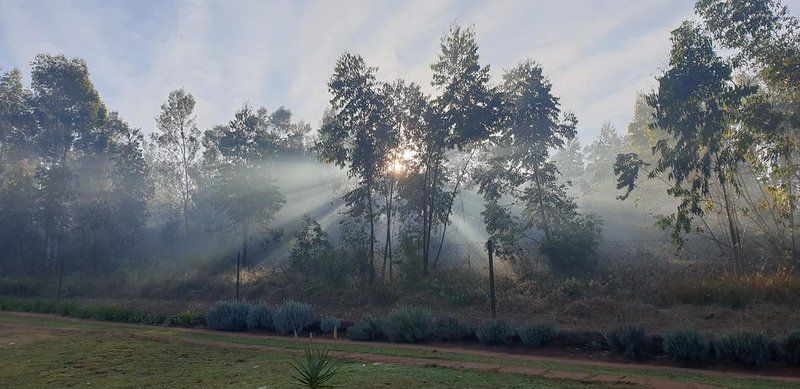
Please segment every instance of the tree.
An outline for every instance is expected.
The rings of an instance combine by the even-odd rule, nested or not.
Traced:
[[[667,172],[671,186],[667,193],[681,200],[677,211],[661,221],[661,225],[672,229],[673,239],[680,241],[680,234],[691,232],[692,216],[698,216],[711,236],[715,237],[714,232],[703,219],[709,210],[706,206],[714,190],[713,186],[718,186],[720,201],[713,204],[722,208],[733,259],[738,263],[742,256],[740,227],[734,195],[737,171],[743,158],[736,142],[734,108],[742,98],[752,92],[751,88],[735,86],[731,80],[732,67],[714,52],[712,40],[697,25],[686,21],[672,33],[672,46],[668,70],[658,78],[658,90],[648,97],[648,102],[655,110],[655,125],[674,138],[674,143],[661,138],[652,150],[658,157],[655,165],[648,176],[652,178]],[[630,179],[638,175],[637,171],[645,165],[634,154],[619,157],[614,173],[625,179],[618,180],[618,187],[634,188]]]
[[[588,190],[593,192],[613,187],[614,183],[613,166],[616,160],[616,156],[624,151],[625,142],[623,137],[619,135],[614,127],[606,121],[603,125],[598,136],[586,149],[587,161],[586,172],[589,183]]]
[[[495,90],[489,86],[490,78],[490,66],[481,66],[474,29],[454,25],[441,40],[439,56],[431,66],[433,73],[433,86],[439,94],[430,104],[429,133],[421,140],[425,142],[418,157],[423,161],[423,188],[421,192],[423,208],[422,263],[423,273],[427,275],[432,230],[437,221],[446,227],[452,210],[452,204],[466,173],[475,150],[486,141],[496,125],[500,114],[500,100]],[[443,186],[449,176],[446,151],[455,149],[470,154],[456,179],[451,192],[442,200]],[[444,206],[444,211],[439,210],[438,206]]]
[[[234,119],[226,126],[218,126],[206,132],[204,137],[206,146],[207,159],[213,159],[213,188],[212,203],[215,208],[225,214],[238,228],[241,234],[242,250],[242,260],[246,265],[248,249],[248,239],[251,229],[265,226],[271,222],[274,216],[287,201],[269,175],[269,168],[279,148],[278,139],[267,131],[267,123],[262,115],[258,114],[245,104],[236,114]]]
[[[349,177],[357,179],[357,186],[345,195],[345,201],[351,214],[366,219],[370,227],[368,260],[370,281],[375,277],[374,256],[376,207],[374,203],[374,195],[386,170],[390,153],[397,145],[396,128],[390,121],[387,99],[380,84],[375,78],[375,68],[368,67],[361,56],[345,53],[337,61],[333,75],[328,85],[332,97],[330,102],[332,113],[323,124],[320,130],[320,138],[316,147],[320,159],[325,162],[331,162],[342,168],[347,168]]]
[[[559,172],[549,156],[550,149],[563,147],[567,141],[575,137],[577,119],[570,113],[562,113],[559,101],[551,92],[552,85],[544,76],[541,66],[532,61],[527,60],[504,73],[501,88],[505,118],[499,131],[492,137],[493,147],[485,167],[478,173],[479,192],[483,195],[486,202],[483,214],[488,231],[496,242],[500,251],[509,254],[515,252],[517,243],[525,237],[545,242],[556,238],[555,232],[565,231],[560,226],[570,224],[580,224],[576,203],[566,194],[566,186],[558,182]],[[533,228],[542,232],[543,240],[527,236],[527,231]],[[594,230],[597,224],[591,224],[590,229]],[[514,210],[522,208],[518,215]],[[508,200],[511,204],[501,204]]]
[[[194,97],[183,89],[171,91],[168,98],[161,108],[161,113],[156,117],[157,131],[151,134],[151,139],[154,143],[155,158],[159,166],[160,173],[168,177],[161,183],[168,185],[170,190],[175,192],[178,196],[181,215],[184,223],[185,233],[189,234],[189,211],[192,206],[192,199],[195,189],[195,185],[193,175],[196,169],[200,150],[200,133],[196,126],[194,112],[195,101]]]

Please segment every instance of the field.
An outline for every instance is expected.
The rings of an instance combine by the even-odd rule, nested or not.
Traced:
[[[290,364],[309,345],[309,340],[259,335],[223,334],[208,331],[88,321],[51,316],[3,312],[0,316],[0,381],[7,387],[19,388],[60,387],[219,387],[268,388],[288,387],[293,383]],[[770,377],[751,374],[708,372],[688,369],[641,365],[626,365],[603,362],[575,361],[549,357],[480,351],[465,348],[428,346],[402,346],[379,343],[369,344],[317,339],[315,345],[324,344],[331,348],[341,366],[334,383],[343,387],[547,387],[570,388],[599,387],[715,387],[772,388],[800,387],[800,378]]]

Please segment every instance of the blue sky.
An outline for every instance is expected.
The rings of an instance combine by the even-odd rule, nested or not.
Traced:
[[[622,131],[630,119],[637,91],[649,91],[665,63],[669,47],[669,31],[692,15],[692,0],[598,1],[582,0],[550,1],[438,1],[242,1],[28,1],[0,0],[0,68],[20,67],[27,76],[29,63],[37,53],[56,53],[87,60],[95,84],[105,102],[135,126],[151,132],[160,105],[171,90],[183,87],[196,96],[198,123],[202,128],[229,121],[235,110],[245,102],[273,109],[283,104],[297,116],[317,125],[329,98],[326,85],[337,57],[344,51],[360,53],[371,66],[379,67],[379,78],[387,81],[400,77],[422,84],[430,93],[430,65],[438,50],[439,39],[452,23],[475,25],[482,62],[491,65],[495,83],[503,70],[528,57],[542,64],[565,108],[575,112],[579,120],[579,137],[585,143],[595,135],[604,121],[610,121]],[[800,0],[787,2],[793,12],[800,7]]]

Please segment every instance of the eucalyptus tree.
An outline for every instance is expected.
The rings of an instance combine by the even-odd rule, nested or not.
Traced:
[[[486,204],[483,214],[488,231],[498,242],[501,249],[512,250],[516,243],[526,236],[526,231],[535,228],[543,233],[546,241],[556,225],[574,219],[577,215],[577,207],[574,202],[566,193],[566,187],[558,181],[559,171],[550,157],[550,150],[563,147],[565,143],[575,137],[577,121],[572,113],[561,111],[559,99],[552,94],[552,84],[544,77],[542,67],[529,59],[506,71],[500,88],[504,104],[504,119],[499,130],[492,138],[493,148],[484,168],[478,175],[479,191],[484,197]],[[518,214],[513,206],[503,203],[509,201],[523,210]]]
[[[256,112],[245,104],[235,115],[234,119],[226,126],[217,126],[204,134],[206,159],[212,170],[212,203],[215,208],[225,214],[238,228],[241,238],[241,250],[243,263],[247,264],[248,240],[252,230],[267,226],[287,200],[269,175],[272,164],[281,146],[278,137],[268,131],[268,122],[263,109]]]
[[[189,234],[189,212],[192,206],[194,193],[196,189],[194,177],[199,161],[201,145],[201,134],[197,127],[194,111],[195,103],[194,97],[183,89],[171,91],[167,101],[161,105],[161,112],[156,118],[157,130],[150,135],[154,146],[152,150],[157,170],[161,177],[159,182],[164,189],[177,197],[177,204],[184,226],[185,233]]]
[[[389,163],[389,157],[397,145],[397,132],[389,112],[389,105],[384,88],[375,78],[376,68],[368,67],[359,55],[344,53],[337,61],[333,75],[327,86],[332,96],[330,103],[332,111],[322,125],[316,148],[320,159],[325,162],[330,162],[348,170],[348,175],[357,181],[356,187],[345,194],[344,198],[350,215],[365,219],[369,225],[369,238],[368,269],[370,280],[374,280],[375,268],[374,262],[375,246],[375,223],[377,215],[374,195],[380,189],[381,181]]]
[[[798,257],[797,236],[797,198],[800,191],[800,171],[797,151],[800,147],[800,114],[796,108],[800,102],[800,25],[797,18],[790,15],[787,7],[775,0],[730,2],[715,0],[698,0],[694,9],[719,44],[732,51],[734,63],[752,78],[749,82],[758,86],[760,90],[759,94],[746,100],[741,113],[743,124],[750,133],[748,141],[751,145],[750,164],[760,178],[758,184],[765,183],[762,189],[766,194],[767,211],[777,209],[778,217],[773,231],[779,234],[788,230],[788,250],[793,256]]]
[[[484,144],[496,126],[500,113],[500,98],[490,84],[490,66],[481,66],[474,29],[454,25],[441,40],[438,58],[431,66],[433,73],[432,85],[438,94],[431,102],[428,116],[429,133],[422,140],[424,144],[418,157],[422,161],[423,177],[421,194],[423,199],[422,272],[427,275],[432,231],[436,221],[447,226],[452,209],[452,203],[467,172],[469,164],[477,148]],[[449,171],[447,153],[450,149],[469,154],[462,169],[455,172]],[[457,174],[451,192],[443,195],[444,185],[453,174]]]
[[[706,215],[716,207],[723,209],[723,218],[728,237],[729,250],[737,263],[741,260],[742,252],[740,224],[736,202],[736,176],[744,156],[737,142],[735,110],[741,99],[752,92],[751,88],[738,86],[732,82],[732,66],[714,51],[712,39],[697,24],[686,22],[672,32],[672,45],[668,69],[658,79],[658,88],[647,100],[655,111],[654,126],[666,132],[673,140],[660,139],[652,149],[657,161],[648,174],[651,179],[666,173],[670,186],[667,193],[681,200],[675,213],[661,220],[661,225],[672,229],[673,238],[680,242],[681,234],[693,231],[692,220],[697,215],[706,232],[721,245],[723,240],[716,236],[714,230],[706,221]],[[634,181],[646,163],[633,154],[621,154],[615,166],[619,188],[628,187],[628,194],[635,186]]]

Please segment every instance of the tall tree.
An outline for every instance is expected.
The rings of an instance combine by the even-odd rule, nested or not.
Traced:
[[[387,99],[380,84],[375,78],[375,68],[368,67],[360,56],[345,52],[337,61],[333,75],[328,85],[332,98],[330,102],[332,113],[323,124],[320,130],[320,138],[316,147],[321,160],[334,163],[339,167],[347,168],[349,177],[357,179],[357,186],[345,195],[345,201],[351,214],[366,219],[370,227],[369,239],[368,270],[370,280],[374,279],[375,270],[374,257],[376,206],[374,196],[379,187],[382,176],[386,171],[390,153],[396,146],[396,127],[390,123]]]
[[[280,147],[278,138],[269,132],[265,116],[253,111],[249,106],[245,105],[235,114],[235,118],[226,126],[218,126],[205,133],[206,154],[213,155],[213,190],[212,201],[215,208],[224,213],[240,231],[242,260],[246,265],[248,253],[248,239],[253,230],[267,225],[285,203],[285,198],[269,175],[271,164]]]
[[[151,140],[155,143],[154,153],[159,165],[160,172],[169,177],[161,182],[168,185],[178,194],[180,211],[184,224],[185,233],[189,234],[189,212],[192,205],[192,197],[196,188],[193,176],[196,169],[200,153],[200,133],[197,128],[194,113],[195,101],[194,97],[183,89],[171,91],[168,98],[161,108],[161,113],[156,117],[157,130],[151,134]]]
[[[432,231],[437,221],[444,225],[448,223],[454,199],[463,180],[475,149],[486,141],[496,125],[500,114],[500,100],[495,90],[490,87],[490,66],[481,66],[474,29],[454,25],[441,40],[439,53],[437,59],[431,66],[433,73],[432,85],[439,94],[431,103],[429,123],[431,127],[424,151],[418,158],[422,158],[424,170],[422,195],[423,199],[423,233],[422,264],[423,272],[427,275]],[[450,174],[447,168],[447,151],[456,149],[471,154],[462,170],[454,172],[457,176],[452,191],[444,201],[439,198],[444,184]],[[441,203],[447,211],[441,213],[437,207]],[[438,221],[437,215],[443,215]]]

